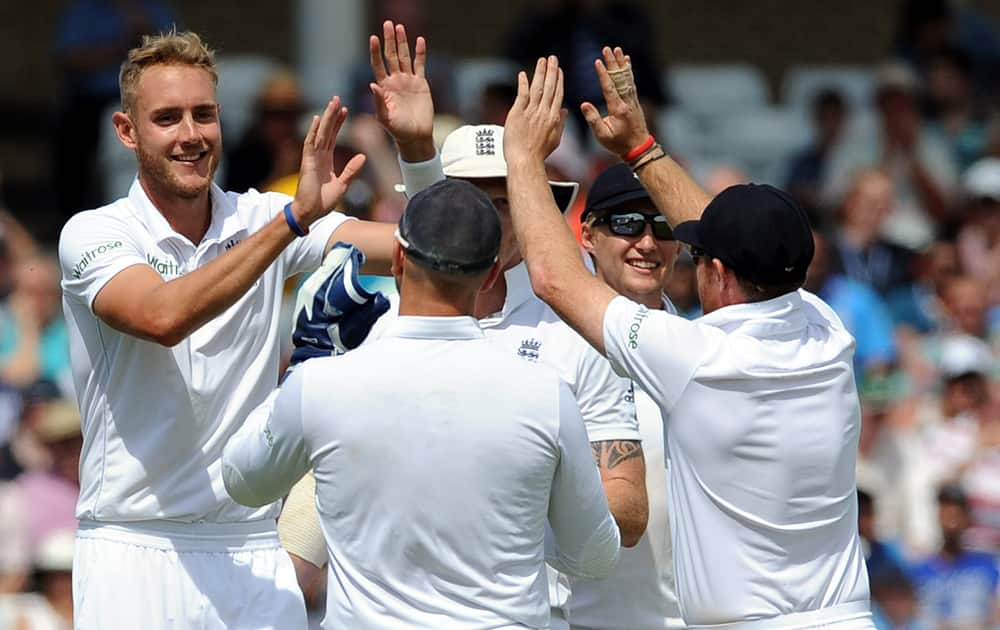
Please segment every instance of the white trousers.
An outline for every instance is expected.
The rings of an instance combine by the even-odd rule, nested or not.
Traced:
[[[307,626],[306,610],[290,559],[280,545],[274,521],[228,524],[182,524],[161,521],[117,524],[81,522],[75,546],[73,571],[74,627],[78,630],[165,630],[169,629],[200,630],[304,630]]]

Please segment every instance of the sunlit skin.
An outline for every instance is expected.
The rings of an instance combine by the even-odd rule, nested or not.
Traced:
[[[175,228],[191,238],[191,227],[177,224],[197,218],[207,227],[209,212],[209,189],[222,155],[221,127],[215,86],[209,73],[201,68],[183,65],[154,65],[144,70],[138,82],[135,101],[131,112],[114,114],[114,121],[122,144],[136,152],[140,182],[148,196]]]
[[[593,225],[593,218],[589,218],[582,226],[581,239],[583,246],[594,258],[598,277],[622,295],[651,308],[661,308],[664,288],[669,280],[679,252],[679,242],[672,240],[658,240],[654,238],[651,226],[647,225],[642,234],[633,237],[617,235],[611,232],[607,225]],[[659,213],[651,201],[645,200],[630,203],[624,207],[601,211],[601,215],[614,211],[637,211],[651,216]]]

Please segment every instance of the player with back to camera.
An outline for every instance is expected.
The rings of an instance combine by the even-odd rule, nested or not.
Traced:
[[[83,443],[77,516],[80,521],[73,568],[76,626],[83,628],[302,628],[306,622],[305,608],[288,556],[280,546],[275,527],[278,503],[250,509],[233,502],[223,488],[220,459],[223,447],[247,415],[273,389],[279,365],[278,324],[283,282],[288,276],[318,267],[334,240],[353,241],[368,253],[372,271],[388,271],[392,226],[355,221],[331,211],[363,164],[364,156],[354,156],[339,176],[332,171],[334,142],[347,113],[335,96],[313,121],[304,142],[299,184],[294,198],[276,194],[224,192],[211,182],[223,151],[213,55],[195,33],[170,33],[149,38],[130,52],[120,71],[122,110],[112,117],[121,144],[136,154],[139,174],[127,197],[103,207],[74,215],[62,229],[59,248],[75,385],[82,415]]]
[[[624,547],[637,545],[646,526],[648,510],[645,486],[645,464],[628,379],[616,376],[607,362],[533,294],[510,222],[503,155],[503,128],[495,125],[464,126],[448,135],[438,156],[432,138],[434,108],[429,85],[424,75],[426,44],[423,37],[416,38],[412,58],[405,28],[388,21],[383,24],[383,38],[370,37],[370,54],[374,77],[372,85],[378,119],[396,142],[407,193],[411,196],[444,177],[468,180],[486,193],[497,208],[503,225],[500,254],[503,274],[491,288],[480,293],[475,313],[488,340],[513,356],[554,367],[571,388],[585,423],[612,514],[619,526]],[[326,559],[310,492],[295,487],[279,522],[285,544],[297,565],[303,589],[309,590]],[[550,600],[553,605],[553,627],[566,628],[564,607],[571,590],[571,578],[550,573]],[[576,184],[547,182],[569,207]],[[393,309],[378,321],[370,336],[375,339],[393,318]],[[302,516],[285,516],[302,511]],[[312,531],[303,536],[302,528]]]
[[[693,322],[634,302],[591,275],[580,262],[577,247],[545,183],[544,159],[558,143],[566,113],[562,108],[562,77],[557,58],[539,59],[530,82],[524,72],[518,76],[518,96],[505,122],[510,211],[535,292],[612,362],[618,372],[631,377],[659,406],[666,423],[674,567],[681,616],[690,628],[789,629],[811,628],[872,629],[868,583],[858,534],[855,471],[860,415],[852,364],[853,340],[833,311],[817,297],[800,289],[814,249],[807,216],[786,194],[768,185],[733,185],[712,199],[661,150],[647,130],[625,54],[606,47],[596,66],[609,114],[602,116],[590,102],[580,106],[598,141],[632,167],[673,229],[675,239],[689,245],[695,258],[699,295],[706,315]]]
[[[587,435],[571,390],[550,367],[523,361],[488,342],[474,314],[477,296],[500,276],[501,221],[486,194],[467,182],[447,179],[413,195],[398,226],[392,270],[400,290],[399,313],[378,338],[343,356],[310,359],[297,366],[269,401],[257,409],[224,449],[223,472],[226,488],[235,499],[246,505],[265,505],[281,497],[311,468],[329,557],[325,628],[546,628],[549,624],[544,544],[548,522],[554,535],[558,567],[574,575],[606,576],[618,558],[620,538],[591,458]]]

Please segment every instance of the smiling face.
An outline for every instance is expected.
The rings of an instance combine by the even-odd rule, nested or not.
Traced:
[[[658,240],[654,238],[651,227],[647,224],[640,235],[630,237],[613,234],[607,224],[594,225],[595,216],[584,223],[581,232],[583,246],[594,258],[598,276],[608,285],[626,297],[651,307],[660,308],[664,289],[671,275],[679,250],[679,242],[672,240]],[[655,216],[658,212],[650,200],[631,202],[625,207],[611,209],[615,212],[639,212],[646,215]],[[610,211],[601,211],[600,216]]]
[[[221,131],[214,81],[209,73],[201,68],[185,65],[152,65],[143,70],[137,86],[134,106],[128,114],[116,114],[115,121],[121,142],[137,154],[140,180],[152,198],[178,198],[190,200],[206,197],[222,154]]]

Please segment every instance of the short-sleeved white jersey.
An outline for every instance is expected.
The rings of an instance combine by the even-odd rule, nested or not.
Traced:
[[[646,532],[635,547],[622,549],[618,564],[611,576],[598,580],[574,579],[567,612],[572,628],[608,630],[623,628],[631,630],[673,630],[685,627],[680,615],[673,575],[670,529],[668,510],[668,467],[664,438],[664,423],[658,406],[641,387],[634,387],[636,412],[646,464],[646,486],[649,510]],[[663,308],[666,313],[676,314],[675,306],[664,296]]]
[[[724,307],[693,322],[643,307],[621,296],[611,301],[604,318],[606,353],[619,373],[628,375],[656,401],[667,422],[672,543],[676,583],[682,616],[688,625],[711,625],[787,616],[781,628],[796,628],[795,619],[808,623],[860,620],[869,615],[867,574],[857,532],[855,470],[860,414],[852,366],[853,340],[833,311],[815,296],[800,290],[764,302]]]
[[[77,518],[98,521],[136,521],[164,519],[192,522],[229,522],[275,517],[278,506],[250,509],[235,504],[224,491],[219,461],[225,444],[246,417],[273,390],[279,370],[278,326],[282,287],[286,277],[320,266],[326,242],[346,217],[337,213],[313,225],[307,237],[295,240],[238,301],[171,349],[118,331],[97,319],[91,307],[100,290],[119,272],[132,265],[148,265],[169,282],[211,261],[267,224],[291,198],[275,193],[226,193],[213,184],[211,191],[212,219],[205,237],[196,245],[172,229],[136,180],[127,197],[106,206],[77,214],[63,227],[59,243],[64,311],[69,333],[74,382],[82,414],[83,441]]]
[[[255,505],[282,495],[310,467],[316,476],[316,503],[329,554],[326,628],[548,628],[543,542],[547,523],[551,523],[563,568],[585,575],[608,575],[618,555],[619,538],[572,394],[551,369],[528,364],[488,343],[472,317],[397,317],[379,338],[343,356],[310,360],[294,370],[270,403],[262,405],[224,449],[223,472],[228,490],[238,499]]]

